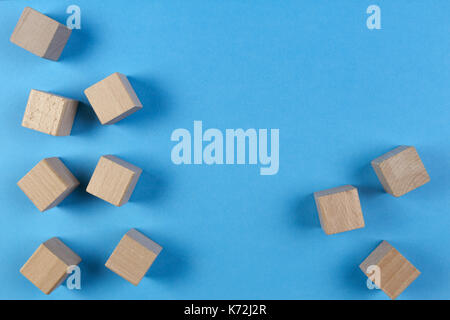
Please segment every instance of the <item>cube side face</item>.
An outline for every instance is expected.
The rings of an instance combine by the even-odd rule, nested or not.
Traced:
[[[57,173],[56,173],[45,159],[41,161],[26,174],[17,184],[21,189],[40,211],[44,211],[54,206],[62,200],[61,196],[65,196],[68,190],[74,188],[73,186],[67,186],[65,181],[60,178]]]
[[[378,163],[372,164],[384,187],[387,192],[397,197],[401,196],[421,186],[430,181],[430,178],[415,148],[413,147],[407,147],[394,155]]]
[[[134,285],[138,285],[158,255],[149,250],[144,246],[127,235],[125,235],[121,240],[109,258],[105,265],[106,267],[114,272]]]
[[[141,109],[141,107],[133,107],[127,111],[108,121],[102,124],[106,125],[110,125],[116,123],[132,114]]]
[[[57,131],[55,135],[58,136],[67,136],[71,134],[71,132],[78,107],[78,101],[74,100],[70,100],[68,99],[65,103],[63,108],[63,112],[60,119],[59,124]]]
[[[126,76],[120,73],[116,73],[116,74],[120,79],[125,90],[133,102],[134,106],[138,108],[142,108],[142,106],[141,102],[137,96],[137,95],[134,89]]]
[[[67,265],[57,257],[47,248],[41,244],[38,248],[20,270],[23,276],[24,276],[44,293],[49,295],[63,280],[67,274]]]
[[[22,126],[41,132],[55,136],[61,136],[70,134],[78,103],[77,101],[69,99],[56,95],[32,89],[30,94],[22,122]]]
[[[56,21],[27,6],[23,12],[11,36],[10,41],[17,45],[34,54],[41,57],[44,57],[55,35],[60,24]]]
[[[372,163],[377,164],[379,164],[388,159],[396,155],[409,148],[411,146],[401,145],[378,157],[372,161]]]
[[[364,227],[365,226],[358,194],[357,189],[353,187],[353,188],[343,191],[335,193],[331,193],[324,195],[320,195],[321,192],[315,194],[316,203],[322,228],[327,235],[339,233]]]
[[[58,27],[54,34],[53,38],[48,47],[43,57],[50,60],[57,61],[62,53],[63,49],[64,49],[71,34],[72,30],[70,29],[66,26],[58,23]]]
[[[142,169],[128,162],[113,155],[105,155],[101,157],[114,162],[119,165],[132,171],[140,174],[142,171]]]
[[[373,162],[372,161],[372,166],[377,176],[385,191],[390,194],[393,194],[393,192],[390,187],[390,186],[385,178],[385,177],[382,170],[381,171],[380,165]]]
[[[153,252],[157,255],[161,252],[162,248],[161,246],[146,236],[135,229],[131,229],[125,234],[145,247],[149,250]]]
[[[136,104],[129,92],[127,87],[122,80],[121,76],[117,73],[115,73],[86,89],[85,93],[97,116],[102,124],[111,124],[118,121],[140,109],[142,106]]]
[[[131,170],[103,156],[100,159],[97,165],[86,189],[87,192],[116,206],[120,206],[128,201],[140,175]]]
[[[79,185],[79,181],[76,178],[58,157],[51,157],[53,158],[48,158],[44,159],[45,162],[51,169],[68,188],[75,187]]]
[[[62,261],[63,261],[65,265],[70,266],[77,265],[81,262],[81,258],[73,251],[58,238],[56,237],[50,239],[43,243],[43,247],[44,246],[57,257]]]
[[[129,183],[127,187],[126,186],[126,191],[119,203],[119,206],[121,206],[127,203],[131,197],[132,194],[136,186],[140,176],[140,172],[138,173],[134,173],[132,174],[132,178]]]

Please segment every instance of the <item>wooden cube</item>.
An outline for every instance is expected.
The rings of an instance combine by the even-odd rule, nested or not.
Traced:
[[[141,280],[145,275],[152,264],[162,249],[162,247],[141,233],[134,229],[132,229],[126,233],[112,253],[105,265],[109,269],[133,284],[138,285]]]
[[[387,241],[383,241],[360,265],[360,269],[372,280],[376,282],[377,276],[375,273],[379,271],[379,284],[376,283],[391,299],[395,299],[420,275],[420,271],[415,268],[411,263],[392,246]]]
[[[78,180],[76,179],[58,157],[44,159],[41,161],[26,174],[17,184],[41,212],[49,209],[57,205],[73,191],[79,184]]]
[[[101,123],[102,124],[113,124],[142,108],[142,105],[130,83],[125,75],[116,72],[85,90],[84,92],[88,99]]]
[[[27,6],[23,11],[21,16],[10,38],[11,42],[21,47],[38,56],[55,61],[58,60],[71,34],[71,29],[60,23]]]
[[[78,101],[53,94],[32,89],[30,93],[24,116],[22,122],[22,126],[55,136],[65,136],[70,135],[74,119],[77,109]]]
[[[142,171],[143,170],[117,157],[110,155],[106,155],[101,157],[88,184],[86,191],[91,194],[116,206],[121,206],[126,203],[127,203],[136,185]]]
[[[320,222],[323,230],[328,235],[342,232],[365,227],[364,226],[364,221],[358,193],[356,188],[350,185],[348,185],[339,187],[313,193],[319,215]]]
[[[58,238],[54,237],[41,244],[20,270],[23,276],[24,276],[43,292],[48,295],[63,282],[68,275],[68,268],[71,266],[76,266],[81,262],[81,258],[68,247]]]
[[[411,146],[400,146],[370,162],[376,173],[386,192],[396,197],[401,196],[421,186],[430,181],[430,178],[415,148]]]

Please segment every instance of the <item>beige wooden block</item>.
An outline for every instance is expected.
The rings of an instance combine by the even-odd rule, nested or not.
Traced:
[[[117,72],[86,89],[84,92],[88,99],[101,123],[102,124],[113,124],[142,108],[142,105],[134,90],[125,75]]]
[[[396,299],[420,274],[420,271],[415,268],[408,260],[386,241],[383,241],[360,265],[360,269],[381,289],[392,299]]]
[[[58,157],[44,159],[41,161],[34,167],[17,183],[20,188],[41,212],[47,210],[57,205],[73,191],[79,184],[78,180],[76,179]]]
[[[322,228],[327,235],[333,234],[365,227],[364,221],[358,193],[356,188],[350,185],[349,185],[339,187],[317,192],[314,193],[314,196]]]
[[[71,29],[60,23],[27,6],[23,11],[21,16],[10,38],[11,42],[38,56],[55,61],[58,60],[71,34]]]
[[[401,196],[421,186],[430,181],[430,178],[415,148],[411,146],[400,146],[370,162],[376,173],[386,192],[396,197]]]
[[[162,247],[141,233],[134,229],[132,229],[126,233],[112,253],[105,265],[109,269],[133,284],[138,285],[162,249]]]
[[[110,155],[106,155],[101,157],[88,184],[86,191],[91,194],[116,206],[121,206],[126,203],[127,203],[136,185],[142,171],[143,170],[117,157]]]
[[[30,93],[28,101],[22,122],[22,126],[28,128],[55,136],[65,136],[70,135],[74,119],[77,109],[78,101],[53,94],[32,89]]]
[[[68,247],[58,238],[54,237],[41,244],[20,270],[23,276],[24,276],[43,292],[48,295],[63,282],[68,275],[68,267],[77,265],[81,262],[81,258]]]

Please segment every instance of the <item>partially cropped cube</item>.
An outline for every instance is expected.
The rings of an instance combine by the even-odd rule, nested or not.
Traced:
[[[163,248],[162,247],[135,229],[132,229],[126,233],[112,253],[105,265],[106,267],[133,284],[138,285]]]
[[[420,274],[420,271],[415,268],[411,263],[392,246],[387,241],[383,241],[360,265],[360,269],[381,289],[392,299],[396,299]]]
[[[348,185],[317,192],[314,193],[314,196],[322,228],[327,235],[334,234],[361,228],[365,226],[361,207],[357,189],[351,185]]]
[[[396,148],[372,161],[371,163],[378,177],[386,192],[396,197],[399,197],[421,186],[430,181],[430,178],[416,150],[413,146],[400,146]]]
[[[84,92],[93,108],[93,109],[101,123],[102,124],[113,124],[142,108],[142,105],[130,83],[125,75],[117,72],[86,89]]]
[[[81,258],[68,247],[58,238],[54,237],[41,244],[20,270],[23,276],[24,276],[44,293],[49,294],[65,280],[70,271],[70,267],[78,265],[81,262]]]
[[[27,6],[23,12],[11,36],[10,41],[15,44],[38,56],[55,61],[58,60],[71,34],[71,29],[64,25]]]
[[[41,161],[34,167],[17,183],[20,188],[41,212],[49,209],[57,205],[73,191],[79,184],[78,180],[73,175],[62,162],[58,157],[44,159]]]
[[[121,206],[126,203],[127,203],[137,183],[142,170],[139,168],[117,157],[110,155],[106,155],[101,157],[88,184],[86,191],[91,194],[116,206]]]
[[[31,129],[55,136],[65,136],[70,135],[76,112],[77,111],[78,101],[57,95],[32,89],[30,93],[28,101],[22,122],[22,126]]]

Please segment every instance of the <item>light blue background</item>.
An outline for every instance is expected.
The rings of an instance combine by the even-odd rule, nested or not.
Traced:
[[[201,0],[181,1],[45,1],[1,1],[0,56],[1,137],[0,178],[0,298],[44,299],[385,299],[383,292],[366,289],[366,278],[357,266],[382,240],[388,240],[423,273],[398,299],[450,299],[449,172],[450,28],[449,1],[275,1]],[[280,172],[274,176],[260,176],[258,166],[176,166],[170,160],[172,130],[179,128],[193,129],[193,120],[202,120],[204,128],[280,128]],[[58,63],[39,58],[9,42],[9,37],[26,4],[64,23],[68,16],[65,11],[69,4],[78,4],[82,11],[82,29],[74,31]],[[82,291],[72,291],[62,286],[46,297],[18,272],[41,242],[56,235],[82,257]],[[43,157],[59,156],[82,184],[57,208],[40,214],[15,183]],[[369,161],[401,144],[415,145],[431,177],[431,182],[399,199],[384,193]],[[117,70],[128,76],[145,108],[113,126],[101,126],[88,105],[82,90]],[[30,88],[48,91],[82,100],[70,137],[53,137],[20,126]],[[320,228],[312,192],[349,183],[359,188],[366,228],[327,237]],[[113,153],[145,170],[128,205],[118,208],[83,192],[100,156]],[[165,249],[137,288],[105,268],[104,263],[124,233],[134,226],[162,245]],[[382,30],[371,31],[366,28],[366,7],[376,2],[382,9]]]

